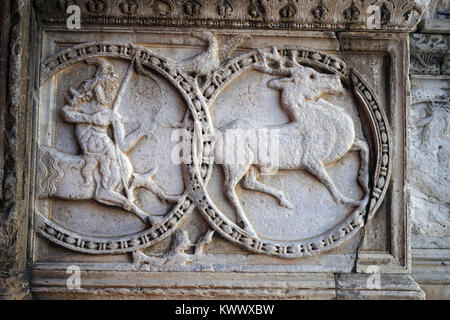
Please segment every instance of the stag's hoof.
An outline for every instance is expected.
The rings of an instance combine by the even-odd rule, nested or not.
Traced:
[[[244,227],[243,225],[243,229],[247,234],[248,236],[252,236],[256,237],[257,235],[256,231],[255,231],[251,225],[243,223]]]
[[[281,195],[280,195],[278,199],[281,206],[291,209],[295,209],[295,205],[287,199],[285,195],[283,194]]]
[[[362,204],[363,201],[361,200],[353,200],[345,198],[341,199],[338,202],[346,206],[351,207],[356,207]]]
[[[150,216],[150,215],[147,217],[147,221],[150,227],[154,227],[159,225],[162,224],[163,220],[164,220],[163,217],[159,216]]]
[[[169,202],[173,203],[177,202],[181,199],[182,195],[171,195],[163,194],[165,195],[161,197],[161,200],[164,202]]]

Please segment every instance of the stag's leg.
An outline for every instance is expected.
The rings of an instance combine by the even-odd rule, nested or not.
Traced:
[[[356,151],[360,151],[360,168],[358,174],[358,181],[360,184],[366,196],[369,192],[368,188],[369,174],[368,170],[369,162],[369,149],[368,145],[365,141],[357,139],[355,139],[355,141],[351,149],[351,150]]]
[[[133,180],[130,187],[131,192],[136,188],[141,187],[147,189],[157,196],[160,200],[164,201],[173,202],[177,202],[180,198],[181,195],[169,195],[154,181],[152,177],[156,171],[154,170],[149,174],[145,174],[133,173]]]
[[[318,179],[329,191],[332,195],[335,201],[344,205],[353,207],[361,205],[361,201],[352,200],[344,196],[337,188],[334,183],[331,179],[326,171],[325,167],[323,166],[322,162],[318,161],[309,161],[305,165],[305,169]]]
[[[242,186],[247,189],[261,192],[272,196],[278,199],[280,203],[280,205],[294,210],[295,207],[286,197],[282,191],[266,185],[256,180],[257,174],[256,168],[252,166],[249,170],[245,176]]]
[[[237,222],[242,222],[244,226],[244,230],[252,234],[256,235],[256,233],[252,226],[250,222],[247,218],[235,191],[236,186],[249,168],[251,164],[240,164],[230,165],[224,164],[223,166],[225,177],[224,188],[224,192],[226,196],[229,200],[236,214]]]

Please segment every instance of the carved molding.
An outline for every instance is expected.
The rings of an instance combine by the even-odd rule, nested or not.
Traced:
[[[31,151],[31,145],[27,143],[27,131],[31,124],[30,102],[27,94],[30,86],[29,75],[30,48],[29,44],[30,16],[30,2],[24,0],[4,1],[0,4],[0,17],[4,23],[0,32],[1,49],[0,84],[0,134],[2,142],[0,142],[0,272],[0,299],[22,299],[28,294],[28,281],[24,277],[27,264],[28,215],[26,210],[29,197],[29,179],[27,178],[30,168],[29,159],[25,156]]]
[[[158,222],[145,231],[117,238],[88,237],[68,230],[36,210],[38,218],[37,232],[46,238],[66,248],[85,253],[121,253],[143,249],[167,237],[176,229],[195,206],[199,208],[204,218],[215,231],[224,238],[250,251],[288,258],[307,256],[332,249],[355,234],[375,213],[384,198],[390,180],[392,152],[390,131],[386,116],[375,95],[357,72],[339,59],[318,50],[288,46],[251,50],[221,64],[210,57],[219,50],[213,34],[207,33],[200,36],[209,39],[207,49],[198,55],[179,63],[134,45],[116,42],[87,43],[73,47],[45,60],[41,65],[42,83],[64,68],[75,63],[101,57],[120,58],[132,61],[127,70],[132,70],[134,60],[139,69],[146,68],[164,76],[181,93],[193,119],[184,124],[191,135],[191,162],[182,164],[186,191],[175,207]],[[373,164],[369,186],[369,148],[366,142],[350,140],[343,143],[360,152],[360,165],[358,181],[364,193],[363,199],[357,201],[344,197],[336,188],[323,167],[324,163],[317,167],[318,173],[309,170],[331,193],[336,202],[356,208],[340,222],[326,232],[301,240],[269,240],[259,236],[253,229],[244,212],[239,210],[238,199],[229,198],[235,207],[237,222],[231,220],[217,208],[209,196],[206,187],[215,160],[214,143],[214,133],[209,113],[216,96],[241,73],[254,70],[271,75],[288,76],[289,81],[281,81],[273,88],[293,94],[285,101],[296,101],[293,110],[312,104],[319,108],[340,108],[332,104],[320,106],[321,102],[307,102],[303,96],[295,96],[300,82],[308,95],[337,94],[343,90],[342,83],[346,83],[355,97],[359,109],[369,121],[366,126],[370,133],[371,145],[370,154]],[[56,152],[52,158],[52,148],[40,146],[41,177],[39,181],[45,197],[59,196],[57,184],[64,180]],[[78,89],[69,90],[73,96],[68,103],[74,105],[97,77],[86,80]],[[344,130],[352,130],[353,124],[343,110],[341,114],[332,116],[335,122],[343,121]],[[266,187],[266,193],[279,198],[281,205],[288,206],[289,202],[281,192]],[[304,169],[306,159],[279,169]],[[336,155],[338,159],[350,150],[346,149]],[[324,161],[311,155],[311,161]],[[225,194],[229,194],[228,186],[224,184]],[[295,120],[291,120],[289,128],[296,124]],[[355,139],[354,133],[349,135],[349,139]],[[300,150],[309,147],[301,144]],[[237,37],[232,43],[240,41]],[[311,101],[317,98],[311,95]],[[238,225],[241,220],[245,225]],[[105,68],[107,63],[102,60]]]
[[[449,72],[448,41],[446,36],[433,34],[415,34],[410,35],[410,49],[411,57],[410,74],[448,74]]]
[[[387,31],[412,31],[420,20],[427,5],[427,0],[346,0],[342,1],[326,0],[228,0],[215,1],[199,0],[53,0],[49,1],[35,0],[35,6],[43,23],[66,23],[66,8],[70,5],[78,5],[81,10],[81,23],[89,25],[169,26],[178,27],[248,28],[256,28],[308,30],[322,29],[368,30],[367,21],[372,12],[369,8],[373,4],[380,8],[381,25],[380,30]]]

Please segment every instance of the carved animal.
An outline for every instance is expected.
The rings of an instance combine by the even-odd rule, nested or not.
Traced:
[[[263,128],[279,130],[279,149],[277,169],[284,170],[291,170],[304,169],[318,179],[329,191],[336,202],[349,206],[357,206],[367,201],[368,187],[368,146],[366,142],[355,138],[355,132],[353,120],[342,108],[332,104],[321,98],[325,94],[339,94],[344,90],[338,75],[320,73],[311,68],[296,64],[295,68],[288,68],[289,76],[281,79],[272,79],[267,83],[270,88],[281,91],[281,107],[289,117],[290,122],[281,125],[271,126],[265,126],[252,121],[237,119],[220,131],[232,129],[258,129]],[[225,174],[224,191],[235,211],[239,222],[243,223],[244,229],[251,233],[255,232],[242,207],[235,191],[236,186],[243,178],[242,187],[247,189],[266,193],[278,199],[281,205],[290,208],[295,208],[281,191],[257,181],[257,171],[271,170],[274,164],[261,159],[257,155],[257,146],[254,141],[248,141],[244,146],[244,154],[242,163],[223,163],[223,169]],[[340,192],[326,171],[325,166],[338,160],[351,150],[356,150],[360,151],[361,162],[358,180],[366,195],[363,200],[358,201],[347,198]],[[268,66],[264,65],[261,69],[267,71]]]
[[[207,48],[194,57],[191,57],[181,62],[181,67],[187,72],[194,75],[196,77],[211,74],[220,65],[220,61],[228,58],[236,48],[244,39],[250,37],[247,35],[240,35],[234,36],[230,39],[220,44],[212,32],[204,31],[199,32],[193,32],[192,36],[204,41],[207,42]]]
[[[187,230],[177,229],[172,236],[170,249],[163,253],[158,254],[152,253],[146,254],[140,251],[134,251],[132,255],[135,268],[139,270],[142,265],[152,265],[156,266],[167,265],[181,265],[193,262],[204,254],[205,249],[212,240],[214,232],[213,230],[208,230],[204,235],[200,236],[196,243],[192,243],[189,239]],[[194,248],[194,254],[188,253],[189,248]]]

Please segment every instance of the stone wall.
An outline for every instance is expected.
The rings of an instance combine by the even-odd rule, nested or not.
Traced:
[[[1,41],[0,88],[0,164],[1,168],[0,179],[0,297],[19,299],[28,294],[27,256],[28,224],[29,174],[29,154],[31,146],[25,128],[30,125],[32,111],[29,107],[29,82],[31,70],[29,69],[31,29],[30,24],[30,14],[31,10],[29,1],[23,0],[16,1],[2,1],[0,5],[0,16],[4,24],[0,32]]]
[[[413,275],[420,283],[430,299],[440,298],[445,299],[450,299],[450,265],[450,192],[450,135],[449,131],[450,121],[450,65],[449,42],[450,22],[448,15],[450,8],[448,1],[431,1],[427,11],[417,31],[410,36],[411,60],[410,74],[411,84],[411,181],[412,240],[413,256]]]
[[[450,78],[448,1],[344,1],[339,5],[332,1],[308,1],[308,9],[295,1],[219,1],[212,6],[206,1],[155,1],[82,1],[83,24],[87,26],[75,40],[65,27],[65,7],[78,1],[40,1],[12,0],[0,2],[0,17],[5,25],[0,32],[0,167],[0,298],[12,299],[69,297],[154,298],[174,297],[367,299],[376,298],[423,298],[423,289],[429,299],[449,299],[450,274],[449,209],[449,82]],[[379,165],[370,164],[369,172],[378,178],[369,185],[371,198],[364,214],[357,215],[337,233],[333,231],[310,243],[299,241],[297,246],[265,240],[286,235],[276,227],[277,219],[261,228],[262,240],[227,218],[205,206],[197,178],[209,178],[212,169],[190,171],[190,198],[179,205],[165,225],[139,238],[108,242],[84,241],[79,234],[63,234],[64,229],[35,211],[38,195],[35,177],[43,177],[36,159],[43,150],[37,136],[50,121],[42,113],[53,101],[44,96],[62,96],[70,84],[87,78],[90,69],[63,70],[58,81],[42,83],[72,63],[68,59],[108,48],[108,59],[129,59],[133,46],[112,43],[97,47],[71,45],[100,40],[118,40],[143,44],[152,50],[160,50],[171,57],[153,56],[152,61],[164,61],[169,83],[176,83],[176,91],[192,100],[192,112],[213,102],[226,111],[228,101],[239,103],[236,92],[245,96],[244,86],[231,85],[227,88],[203,73],[213,69],[226,82],[247,67],[246,63],[253,58],[254,69],[266,73],[263,78],[256,77],[252,68],[243,78],[248,95],[253,84],[255,100],[269,76],[290,74],[282,66],[291,67],[293,53],[301,52],[302,64],[313,65],[314,75],[333,81],[329,73],[339,74],[348,87],[344,98],[354,95],[355,102],[348,105],[360,137],[367,135],[371,151],[379,149]],[[203,51],[204,40],[210,45],[221,41],[236,60],[204,60],[200,67],[192,64],[191,55]],[[312,191],[317,203],[329,196],[328,213],[335,214],[333,200],[327,192],[319,192],[311,177],[304,175],[305,186],[289,179],[281,181],[289,195],[292,190]],[[83,280],[93,288],[71,291],[66,288],[66,266],[75,262],[84,265]],[[347,159],[335,169],[342,185],[351,185],[350,194],[361,194],[355,170]],[[381,7],[381,30],[369,30],[366,23],[368,5],[376,3]],[[256,207],[263,202],[276,215],[280,209],[273,199],[257,198],[247,194],[247,205]],[[143,244],[159,232],[162,242],[148,250],[128,250],[127,246],[136,243]],[[214,182],[203,192],[212,194],[216,202],[229,209]],[[411,105],[409,110],[406,74],[408,69],[408,33],[414,30],[410,37],[410,63]],[[367,288],[374,265],[381,274],[381,287]],[[192,37],[190,28],[202,30],[212,28],[214,33]],[[80,215],[83,210],[59,202],[61,208]],[[133,227],[121,212],[110,212],[115,221],[124,221]],[[253,40],[238,35],[242,28],[252,30]],[[94,205],[86,202],[86,219],[95,214]],[[360,116],[352,109],[367,105],[367,114]],[[204,131],[212,124],[199,112]],[[154,77],[140,63],[140,76]],[[146,95],[139,92],[133,101],[141,104]],[[92,233],[103,223],[92,219]],[[299,43],[315,50],[291,49]],[[281,56],[267,46],[280,45]],[[124,75],[124,61],[114,61]],[[149,85],[138,92],[158,91]],[[184,59],[187,63],[180,66],[171,59]],[[119,30],[113,39],[107,27]],[[297,226],[291,225],[284,229],[294,234]],[[174,89],[160,85],[159,89],[167,93]],[[275,194],[289,208],[289,200]],[[277,98],[268,94],[266,98],[278,104]],[[345,106],[344,101],[336,98],[333,102]],[[269,270],[272,278],[269,286],[266,278]],[[177,274],[189,275],[180,282]],[[409,137],[406,127],[410,110]],[[259,56],[267,65],[258,65]],[[148,56],[154,54],[139,47]],[[228,111],[225,120],[235,111]],[[410,272],[421,288],[409,276]],[[364,188],[364,179],[358,181]]]

